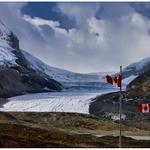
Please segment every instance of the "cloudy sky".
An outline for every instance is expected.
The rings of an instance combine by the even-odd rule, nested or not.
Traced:
[[[121,65],[125,66],[131,63],[150,56],[150,3],[85,3],[54,3],[50,2],[48,3],[0,3],[0,20],[13,31],[18,37],[20,41],[20,48],[29,52],[51,66],[57,67],[76,72],[85,73],[94,72],[115,71],[119,70],[119,66]]]

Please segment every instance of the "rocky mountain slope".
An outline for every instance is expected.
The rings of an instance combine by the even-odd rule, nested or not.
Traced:
[[[127,95],[130,97],[138,99],[140,98],[149,99],[150,97],[150,69],[138,77],[127,86]]]
[[[35,72],[30,66],[30,64],[26,59],[21,51],[19,47],[19,41],[15,34],[8,29],[1,21],[0,24],[0,96],[3,97],[8,97],[28,92],[36,92],[48,90],[49,91],[55,90],[56,91],[60,91],[62,88],[61,84],[54,80],[45,74],[41,72],[39,73]]]
[[[150,57],[146,58],[138,62],[134,63],[130,65],[124,69],[124,74],[125,76],[131,74],[137,75],[137,76],[133,81],[128,84],[126,91],[126,95],[127,97],[137,99],[135,100],[142,99],[149,99],[150,95]]]

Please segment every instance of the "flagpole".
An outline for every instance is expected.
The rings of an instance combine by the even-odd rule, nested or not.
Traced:
[[[123,147],[122,146],[122,126],[121,128],[122,122],[122,66],[120,66],[120,73],[121,79],[120,83],[121,81],[120,90],[120,94],[119,107],[119,148]]]

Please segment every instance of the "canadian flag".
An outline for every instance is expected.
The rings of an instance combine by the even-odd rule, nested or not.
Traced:
[[[106,79],[107,83],[114,85],[118,85],[116,86],[121,87],[121,82],[122,78],[121,75],[113,77],[108,75],[107,74]]]
[[[138,111],[144,113],[149,113],[150,111],[150,103],[146,103],[148,104],[138,104]]]

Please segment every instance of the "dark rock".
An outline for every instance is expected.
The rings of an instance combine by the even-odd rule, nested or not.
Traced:
[[[8,102],[8,99],[2,98],[0,98],[0,108],[2,108],[4,104]]]
[[[114,93],[105,94],[101,96],[99,96],[93,99],[90,105],[89,110],[90,114],[94,115],[100,118],[105,118],[110,119],[108,114],[117,115],[119,114],[119,98],[120,96],[118,92]],[[128,121],[134,121],[132,122],[141,121],[149,121],[150,119],[150,118],[149,114],[139,113],[138,110],[138,103],[147,103],[149,100],[149,98],[143,99],[130,99],[126,97],[126,93],[124,91],[123,93],[124,97],[123,95],[122,106],[122,114],[125,115],[125,120]]]
[[[134,98],[136,97],[141,98],[142,96],[142,98],[146,97],[150,97],[150,70],[148,70],[148,71],[144,73],[138,77],[127,86],[127,93],[128,97],[134,97]]]
[[[19,47],[19,41],[16,35],[12,32],[10,32],[9,36],[8,34],[8,39],[7,40],[9,45],[13,48],[17,50],[21,49]]]
[[[33,73],[31,74],[22,74],[18,71],[14,69],[5,69],[0,71],[0,97],[9,97],[17,95],[21,95],[27,92],[39,92],[48,91],[48,90],[44,90],[45,87],[49,88],[49,92],[50,91],[54,90],[56,91],[60,91],[61,89],[61,85],[57,82],[54,80],[48,80],[44,79],[41,77]]]

